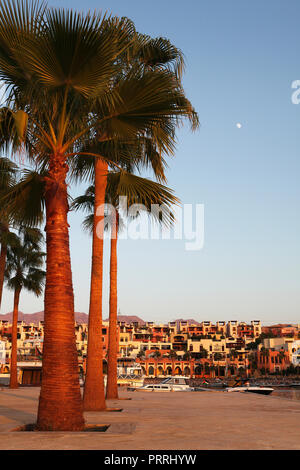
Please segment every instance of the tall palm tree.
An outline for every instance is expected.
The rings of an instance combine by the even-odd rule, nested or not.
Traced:
[[[83,162],[80,169],[94,175],[95,197],[92,252],[91,285],[89,315],[89,336],[86,379],[84,393],[84,410],[102,410],[106,408],[103,382],[101,337],[102,321],[103,233],[102,225],[103,215],[97,209],[104,206],[107,181],[108,167],[115,169],[147,166],[151,167],[159,181],[165,181],[164,169],[165,161],[162,154],[172,154],[174,150],[175,136],[175,129],[181,118],[187,117],[195,130],[198,125],[198,117],[191,104],[186,98],[180,82],[183,60],[181,52],[164,39],[160,38],[156,40],[137,34],[124,54],[120,55],[121,72],[115,74],[110,96],[114,97],[112,102],[120,102],[121,115],[117,116],[113,107],[113,117],[109,120],[102,116],[109,113],[105,108],[97,109],[98,120],[103,123],[101,133],[97,133],[95,142],[88,144],[87,155],[96,157],[95,151],[107,158],[97,158],[91,170],[91,159],[85,159],[88,170]]]
[[[5,276],[8,288],[14,291],[14,303],[12,329],[12,346],[10,372],[10,388],[18,388],[17,365],[17,328],[19,304],[21,291],[24,289],[38,296],[42,294],[44,284],[45,272],[41,268],[44,262],[45,253],[40,250],[41,244],[43,238],[41,232],[37,229],[31,229],[30,231],[26,230],[21,230],[19,234],[18,242],[8,249]]]
[[[5,83],[9,96],[9,112],[15,123],[16,134],[23,149],[34,160],[45,165],[48,171],[45,192],[46,222],[47,268],[45,295],[45,330],[42,385],[40,395],[37,428],[41,430],[82,430],[84,426],[82,401],[80,391],[74,325],[74,299],[69,245],[67,183],[68,164],[75,155],[88,155],[97,158],[100,177],[96,181],[102,195],[106,178],[102,178],[107,160],[105,154],[101,155],[96,147],[87,146],[91,139],[98,142],[127,139],[138,134],[155,136],[160,145],[160,149],[172,144],[174,137],[166,138],[170,133],[170,122],[175,125],[182,116],[191,117],[195,122],[195,114],[174,74],[167,70],[150,70],[133,68],[130,74],[122,76],[123,64],[118,59],[132,43],[134,33],[132,23],[126,19],[109,18],[105,19],[95,14],[81,14],[66,10],[47,9],[43,3],[1,0],[0,9],[0,79]],[[98,315],[98,291],[103,288],[100,282],[91,297],[93,317]],[[99,257],[94,249],[92,267],[93,279],[98,276]],[[113,79],[120,76],[115,87]],[[95,326],[98,335],[102,331]],[[93,381],[101,386],[99,380]]]
[[[45,192],[46,220],[47,266],[45,301],[45,334],[43,364],[43,375],[38,414],[38,428],[45,430],[83,430],[84,423],[78,373],[77,355],[74,328],[74,306],[67,217],[68,209],[66,176],[68,169],[67,160],[76,151],[81,137],[91,133],[91,113],[93,101],[105,99],[111,77],[115,70],[115,59],[123,49],[122,36],[126,37],[129,26],[125,20],[107,21],[96,15],[81,15],[68,11],[48,10],[44,4],[3,0],[0,6],[0,77],[8,87],[10,109],[20,141],[25,143],[24,150],[39,162],[47,161],[48,169]],[[57,339],[54,345],[53,336]]]
[[[160,184],[127,172],[123,171],[119,172],[108,172],[106,192],[106,202],[114,208],[114,212],[109,218],[111,234],[110,265],[110,285],[109,308],[109,333],[108,356],[108,371],[106,395],[107,399],[118,399],[117,374],[117,356],[118,352],[117,333],[117,248],[118,233],[120,228],[120,214],[119,199],[121,195],[127,199],[127,208],[134,204],[138,204],[140,211],[148,214],[154,218],[156,222],[166,225],[172,223],[174,219],[171,209],[171,204],[176,204],[180,201],[173,195],[171,190]],[[90,186],[86,191],[84,195],[79,197],[74,200],[72,206],[75,210],[82,209],[89,212],[83,223],[85,228],[93,232],[94,220],[95,190],[94,186]],[[151,212],[151,206],[155,204],[161,206],[161,213]],[[102,340],[100,344],[102,347]]]

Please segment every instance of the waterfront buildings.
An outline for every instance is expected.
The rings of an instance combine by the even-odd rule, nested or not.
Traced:
[[[280,373],[292,365],[296,367],[300,365],[300,352],[299,325],[283,325],[271,327],[262,327],[260,320],[254,320],[249,323],[234,321],[219,321],[215,323],[208,321],[203,321],[199,323],[181,320],[164,324],[156,324],[152,322],[142,323],[136,322],[128,323],[123,321],[118,323],[119,361],[139,362],[145,376],[158,377],[169,375],[184,375],[196,377],[223,377],[242,373],[251,374],[255,371],[261,372]],[[18,324],[18,363],[19,367],[41,364],[43,345],[43,322],[28,324],[21,320]],[[0,372],[8,372],[11,352],[11,322],[0,320]],[[81,372],[85,373],[85,361],[87,352],[88,330],[88,325],[75,323],[75,332],[78,355],[79,368]],[[102,344],[105,369],[108,345],[109,322],[103,322],[102,329]]]

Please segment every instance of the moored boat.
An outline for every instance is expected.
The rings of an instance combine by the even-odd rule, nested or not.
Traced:
[[[180,391],[185,392],[190,391],[194,391],[194,388],[190,387],[187,381],[187,378],[183,377],[169,377],[159,383],[148,383],[141,387],[131,387],[127,390],[147,392],[175,392]]]
[[[239,392],[254,393],[264,395],[270,395],[274,390],[274,389],[270,387],[266,387],[246,386],[242,386],[240,387],[229,387],[225,389],[225,392]]]
[[[292,382],[289,386],[292,388],[295,388],[300,389],[300,382],[295,382],[293,384]]]
[[[238,380],[235,385],[231,387],[227,387],[224,391],[227,392],[235,392],[250,393],[254,393],[264,395],[270,395],[274,390],[273,388],[269,387],[260,386],[252,385],[247,381],[243,384],[241,380]]]

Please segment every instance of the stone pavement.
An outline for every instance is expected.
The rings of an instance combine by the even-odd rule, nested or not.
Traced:
[[[277,397],[217,391],[161,393],[153,392],[133,392],[121,391],[119,396],[132,398],[131,400],[109,401],[107,406],[124,408],[122,412],[85,412],[86,423],[110,425],[106,433],[92,432],[77,433],[67,432],[17,432],[11,431],[21,425],[35,423],[38,403],[39,388],[28,388],[13,390],[5,388],[0,389],[0,450],[39,450],[135,450],[142,449],[155,450],[164,449],[189,450],[193,449],[208,450],[239,450],[259,450],[300,449],[300,402]]]

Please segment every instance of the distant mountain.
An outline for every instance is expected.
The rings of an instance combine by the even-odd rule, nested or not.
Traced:
[[[175,319],[177,320],[172,320],[175,321],[178,326],[180,322],[187,322],[189,324],[200,325],[200,322],[197,321],[193,319]]]
[[[19,311],[18,314],[18,319],[19,321],[23,321],[28,324],[32,323],[37,324],[41,321],[45,320],[44,319],[44,311],[42,311],[30,314]],[[87,323],[88,321],[88,315],[82,312],[75,312],[75,320],[79,323]],[[6,320],[12,322],[12,318],[13,314],[11,311],[10,313],[4,314],[0,314],[0,320]]]
[[[18,321],[23,321],[28,324],[33,323],[38,324],[39,322],[44,320],[44,311],[42,311],[30,314],[26,314],[20,311],[19,310],[18,317]],[[144,320],[136,316],[132,316],[120,315],[118,317],[118,321],[129,323],[134,322],[138,322],[142,324],[145,324]],[[88,315],[83,312],[75,312],[75,319],[77,323],[88,323]],[[4,320],[12,322],[12,318],[13,314],[12,312],[5,314],[0,314],[0,320]],[[104,320],[108,322],[108,319]]]
[[[44,313],[43,311],[34,313],[32,314],[25,314],[19,310],[18,315],[18,319],[19,321],[23,321],[29,324],[30,323],[34,323],[38,324],[40,322],[38,321],[43,321],[44,317]],[[12,322],[12,318],[13,314],[12,312],[9,313],[0,315],[0,320],[4,321],[8,321]]]
[[[28,324],[32,323],[37,324],[44,319],[44,311],[42,311],[30,314],[19,311],[18,316],[19,321],[23,321]],[[130,323],[137,322],[143,325],[146,323],[144,320],[137,316],[131,315],[133,316],[127,315],[118,315],[118,321],[123,322]],[[88,323],[88,314],[81,312],[75,312],[75,319],[77,323]],[[190,324],[200,325],[200,323],[193,319],[181,319],[183,318],[174,320],[178,326],[180,322],[184,321]],[[5,314],[0,314],[0,320],[6,320],[12,322],[12,312]],[[108,318],[104,320],[104,321],[108,321]]]
[[[130,323],[137,322],[143,325],[146,323],[144,320],[137,316],[130,316],[124,315],[120,315],[116,318],[118,318],[118,321],[123,322]],[[104,321],[108,321],[108,317],[107,319]]]
[[[88,322],[88,314],[87,314],[83,312],[75,312],[75,321],[80,324],[84,324],[83,323],[87,324]]]

